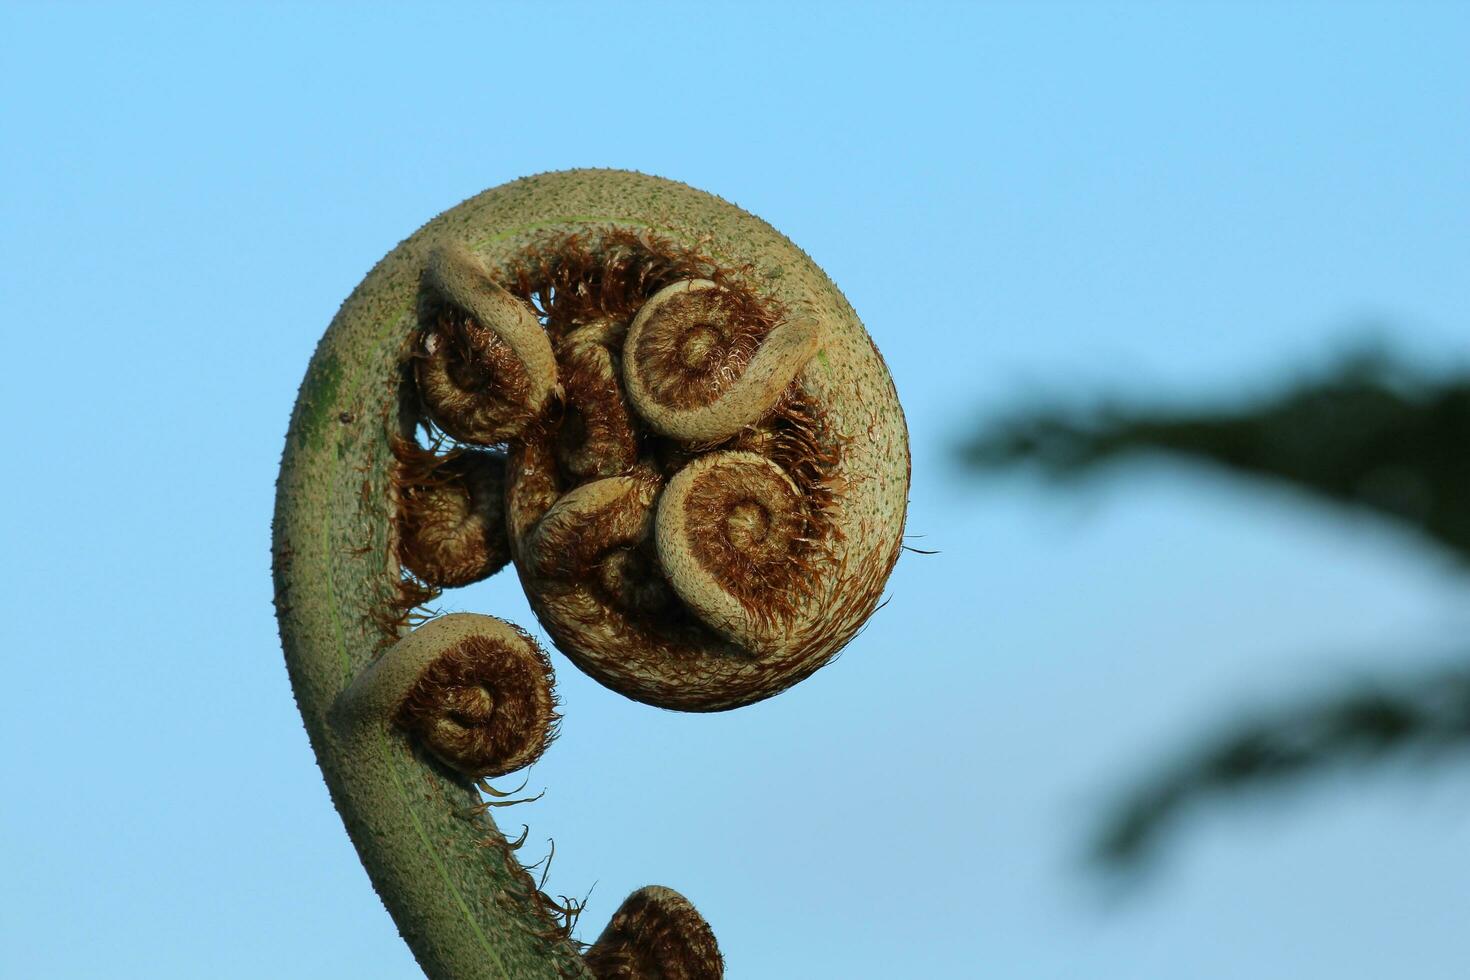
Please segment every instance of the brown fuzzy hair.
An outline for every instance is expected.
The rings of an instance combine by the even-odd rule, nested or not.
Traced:
[[[720,980],[724,975],[723,957],[713,933],[706,920],[687,899],[668,888],[652,886],[637,890],[622,903],[597,941],[584,955],[585,964],[598,980],[639,980],[656,977],[666,980]]]
[[[540,313],[555,342],[575,326],[602,319],[629,321],[656,291],[685,279],[708,279],[729,292],[735,312],[745,318],[773,325],[785,317],[785,309],[773,299],[759,297],[749,284],[756,279],[752,266],[723,267],[707,255],[655,235],[617,228],[602,231],[594,241],[581,234],[545,236],[521,252],[510,272],[508,290],[526,300]]]

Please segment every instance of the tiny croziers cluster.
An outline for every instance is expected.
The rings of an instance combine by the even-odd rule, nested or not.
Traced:
[[[611,231],[594,246],[574,237],[530,248],[498,275],[463,248],[440,248],[429,261],[412,359],[413,420],[430,433],[428,449],[406,433],[397,443],[401,499],[398,554],[405,568],[429,587],[457,586],[484,578],[513,559],[537,614],[560,650],[598,681],[637,700],[681,710],[722,710],[771,696],[819,668],[860,624],[859,616],[831,616],[812,592],[834,559],[829,546],[841,532],[828,516],[844,445],[824,424],[821,408],[793,381],[821,346],[820,325],[756,295],[745,270],[724,270],[706,258],[650,237]],[[855,603],[870,612],[876,588]]]
[[[844,641],[813,609],[809,589],[833,557],[824,545],[837,530],[827,516],[843,449],[795,378],[820,347],[820,325],[756,295],[748,275],[649,236],[612,230],[594,243],[568,236],[527,249],[509,269],[492,270],[461,245],[434,251],[425,274],[409,366],[404,431],[395,442],[399,498],[397,552],[412,581],[405,595],[479,581],[513,560],[539,617],[562,651],[590,675],[631,697],[674,709],[715,711],[771,696],[812,672]],[[419,677],[395,716],[444,762],[476,778],[514,771],[539,758],[555,731],[550,665],[531,639],[519,631],[505,642],[471,635],[443,654]],[[585,960],[596,976],[720,976],[723,964],[711,930],[689,902],[666,888],[648,888],[628,898]]]

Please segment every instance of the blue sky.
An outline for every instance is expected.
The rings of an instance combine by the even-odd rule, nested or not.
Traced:
[[[911,529],[942,554],[901,561],[889,604],[835,664],[779,698],[729,714],[689,717],[621,701],[556,657],[564,734],[530,777],[545,799],[512,813],[557,846],[551,891],[592,895],[581,935],[593,939],[624,894],[645,883],[666,883],[695,899],[718,933],[732,977],[1447,978],[1466,975],[1470,790],[1464,767],[1332,782],[1268,808],[1225,807],[1190,826],[1144,890],[1113,904],[1077,861],[1081,841],[1112,789],[1238,708],[1443,655],[1470,625],[1465,586],[1399,534],[1202,476],[1142,465],[1071,496],[1019,477],[975,484],[954,469],[950,452],[972,418],[1028,397],[1126,389],[1179,398],[1261,390],[1374,329],[1432,363],[1464,362],[1470,311],[1470,9],[1462,5],[845,5],[382,7],[4,5],[0,18],[0,302],[11,359],[0,406],[23,430],[6,455],[4,604],[13,635],[0,737],[7,783],[0,811],[0,972],[17,977],[410,977],[417,974],[333,813],[291,699],[270,607],[268,528],[276,465],[297,383],[330,315],[376,259],[439,210],[517,175],[576,166],[634,167],[713,191],[766,218],[807,250],[848,294],[893,369],[914,440]],[[444,603],[532,622],[514,580],[494,579]]]

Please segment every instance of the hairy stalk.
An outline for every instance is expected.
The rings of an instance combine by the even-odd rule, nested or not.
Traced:
[[[570,936],[582,904],[542,894],[488,814],[511,800],[480,800],[482,777],[513,771],[536,759],[556,730],[550,666],[529,635],[492,617],[447,615],[410,631],[423,601],[513,561],[542,624],[573,664],[612,689],[656,706],[721,711],[776,694],[825,665],[871,615],[900,548],[909,477],[906,429],[887,370],[850,306],[810,259],[763,222],[717,198],[675,183],[624,171],[574,171],[530,177],[486,192],[437,217],[386,257],[346,301],[315,352],[294,411],[278,485],[273,547],[278,617],[292,686],[330,792],[374,885],[427,975],[434,978],[721,977],[723,964],[709,923],[677,892],[651,885],[632,894],[587,954]]]

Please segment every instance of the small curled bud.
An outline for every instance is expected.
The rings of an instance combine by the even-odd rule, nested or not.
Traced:
[[[344,719],[361,723],[369,719],[384,720],[413,735],[437,759],[465,775],[478,778],[499,776],[525,767],[540,757],[554,736],[558,720],[550,663],[541,648],[524,632],[498,618],[471,614],[452,614],[429,621],[389,649],[342,695],[341,708]]]
[[[532,309],[493,280],[481,261],[460,244],[443,244],[430,255],[425,274],[426,300],[415,369],[420,395],[439,426],[456,439],[479,444],[496,444],[517,436],[542,412],[556,385],[556,365],[548,337]]]
[[[505,454],[486,450],[461,450],[447,456],[439,456],[399,439],[393,446],[399,464],[395,479],[400,492],[398,556],[402,564],[422,581],[436,587],[461,586],[488,578],[511,559],[505,523]]]
[[[569,474],[581,480],[615,476],[627,472],[637,460],[638,440],[631,423],[614,356],[606,346],[583,337],[588,331],[584,328],[559,349],[561,378],[564,387],[566,408],[558,440],[558,459]]]
[[[739,645],[758,654],[774,652],[804,637],[796,621],[812,570],[805,537],[809,525],[805,500],[789,476],[774,462],[753,452],[731,451],[705,454],[673,476],[660,499],[656,522],[656,539],[660,561],[674,591],[706,624]]]
[[[635,317],[625,342],[623,369],[629,399],[642,417],[659,433],[688,443],[714,443],[728,438],[767,415],[820,346],[820,326],[817,320],[803,319],[773,327],[740,296],[709,280],[695,279],[673,283],[653,295]]]
[[[539,577],[579,579],[611,549],[635,543],[647,533],[658,485],[645,478],[629,476],[607,478],[582,485],[560,497],[541,519],[528,540],[528,565]]]
[[[585,954],[585,964],[598,980],[644,980],[649,977],[664,980],[720,980],[724,975],[723,958],[712,930],[704,918],[687,899],[674,890],[660,886],[647,886],[632,893],[620,906],[596,942]]]

